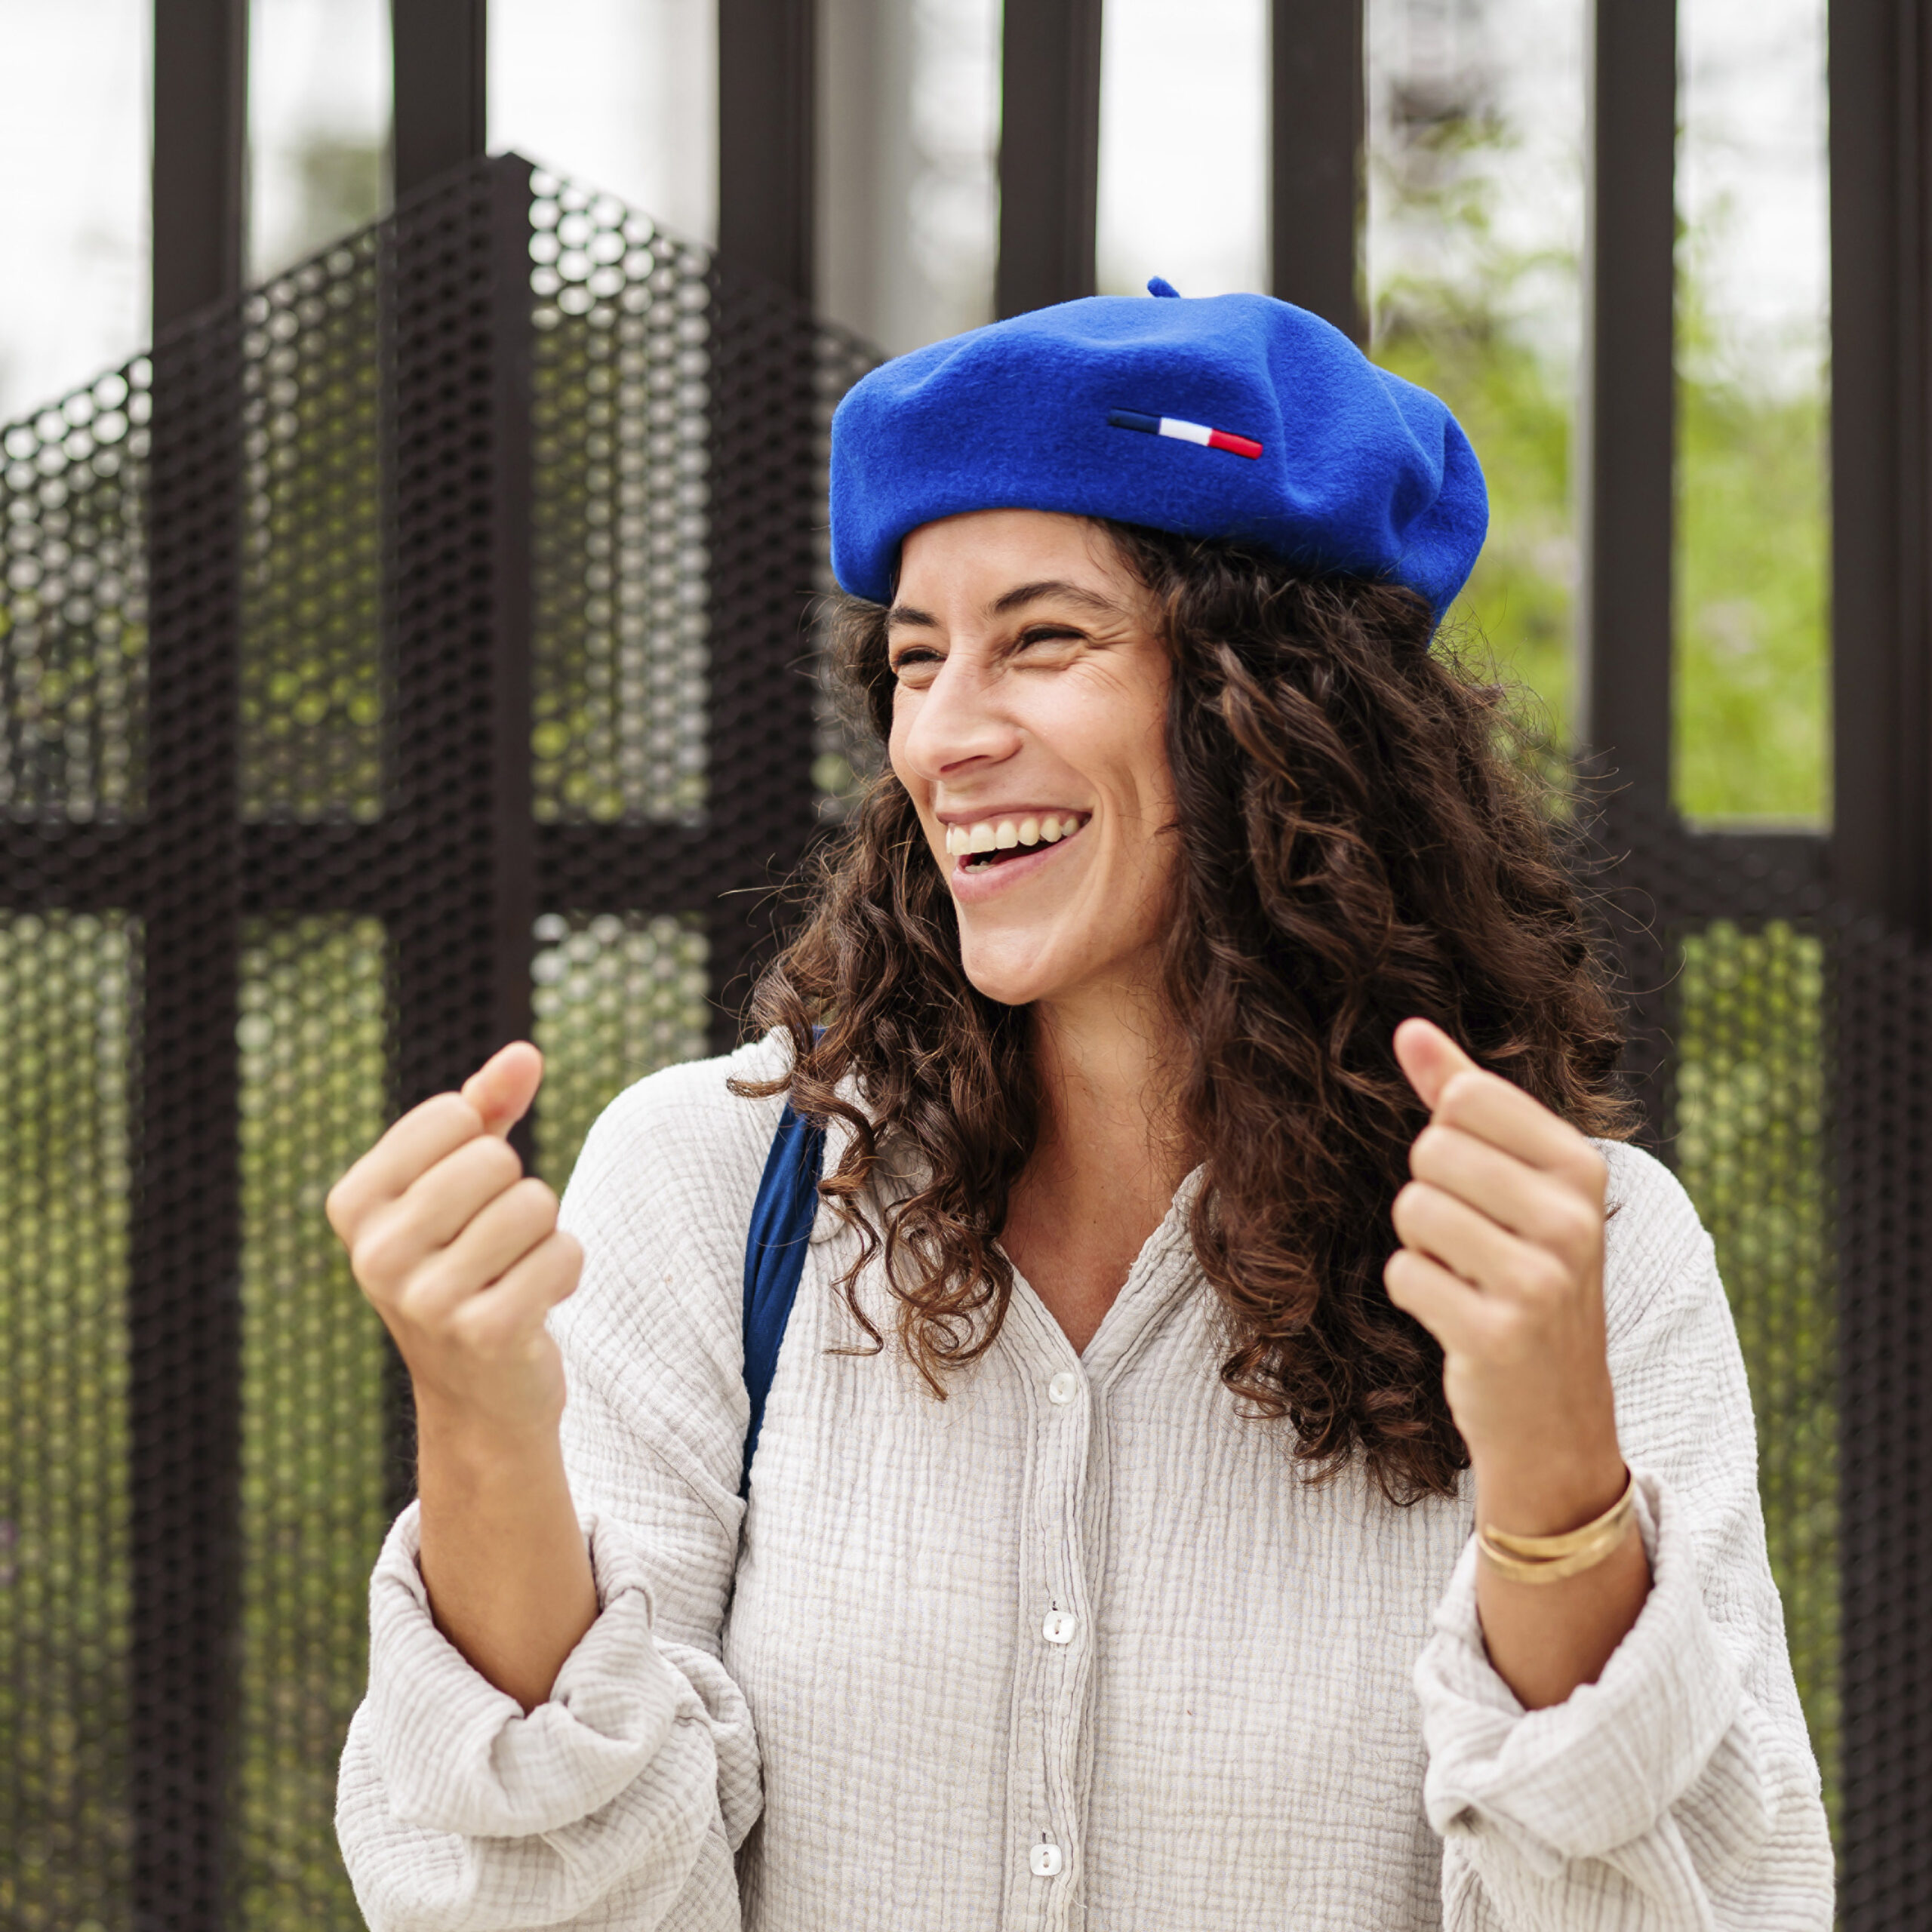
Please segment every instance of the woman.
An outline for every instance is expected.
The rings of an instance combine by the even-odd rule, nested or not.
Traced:
[[[401,1121],[334,1191],[329,1211],[414,1378],[422,1497],[391,1533],[373,1586],[371,1684],[344,1761],[339,1826],[372,1926],[662,1927],[1824,1927],[1832,1919],[1830,1850],[1764,1553],[1747,1391],[1709,1241],[1669,1174],[1616,1137],[1615,1032],[1574,895],[1503,752],[1491,700],[1429,645],[1483,537],[1481,473],[1447,412],[1286,304],[1234,297],[1066,304],[901,358],[857,386],[834,425],[833,540],[848,657],[891,763],[817,878],[804,930],[759,989],[755,1044],[643,1081],[611,1106],[586,1144],[561,1211],[504,1145],[541,1074],[524,1044]],[[817,1223],[743,1500],[746,1227],[786,1100],[829,1128]]]

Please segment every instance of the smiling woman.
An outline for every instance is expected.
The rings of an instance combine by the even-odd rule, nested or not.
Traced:
[[[521,1043],[398,1124],[334,1189],[329,1210],[411,1371],[421,1433],[421,1503],[392,1532],[374,1583],[371,1690],[343,1764],[341,1833],[372,1927],[903,1927],[1693,1926],[1821,1932],[1832,1917],[1831,1852],[1764,1552],[1743,1368],[1708,1243],[1675,1180],[1618,1138],[1617,1033],[1575,890],[1505,746],[1497,700],[1432,641],[1484,535],[1481,475],[1452,418],[1310,315],[1260,297],[1075,302],[914,352],[865,379],[834,421],[832,521],[841,655],[889,761],[808,880],[803,924],[757,989],[752,1044],[640,1082],[592,1131],[561,1208],[503,1144],[542,1071]],[[800,1271],[774,1374],[752,1392],[764,1266],[789,1244]],[[1237,426],[1244,445],[1118,432],[1120,415]],[[816,1201],[795,1154],[823,1135]]]
[[[1294,1454],[1320,1470],[1357,1455],[1392,1500],[1452,1493],[1467,1457],[1444,1394],[1438,1347],[1383,1291],[1386,1220],[1407,1177],[1419,1104],[1389,1044],[1406,1015],[1432,1013],[1577,1127],[1614,1134],[1625,1117],[1609,1088],[1618,1036],[1583,940],[1574,896],[1528,791],[1508,764],[1494,697],[1430,649],[1428,608],[1402,588],[1332,579],[1321,584],[1260,552],[1056,514],[997,510],[941,520],[909,534],[892,608],[850,600],[839,616],[844,664],[889,747],[891,767],[824,866],[816,916],[761,989],[760,1017],[798,1044],[787,1088],[799,1106],[851,1119],[853,1153],[827,1185],[862,1226],[867,1147],[916,1146],[933,1180],[893,1206],[893,1236],[928,1268],[894,1277],[900,1335],[931,1376],[993,1346],[1019,1270],[1082,1346],[1191,1166],[1204,1173],[1190,1214],[1196,1253],[1224,1308],[1223,1382],[1261,1413],[1291,1421]],[[998,1083],[978,1108],[937,1104],[953,1068],[990,1057]],[[912,931],[952,928],[947,968],[903,945],[907,921],[868,916],[868,901],[905,907]],[[1020,835],[1027,819],[1073,820],[1080,836],[1026,854]],[[840,1092],[850,1079],[866,1094],[863,1121]],[[907,1062],[908,1034],[937,1057]],[[1591,1481],[1621,1480],[1614,1455]]]
[[[889,750],[934,854],[943,860],[961,832],[966,851],[948,870],[968,980],[1002,1005],[1027,1007],[1047,993],[1093,984],[1112,1000],[1140,981],[1151,987],[1152,951],[1166,911],[1173,801],[1161,749],[1169,668],[1149,595],[1094,530],[1075,520],[1019,511],[949,518],[915,531],[906,543],[899,600],[884,619],[895,700],[889,727]]]

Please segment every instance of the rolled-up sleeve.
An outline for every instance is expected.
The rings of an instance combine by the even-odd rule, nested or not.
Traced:
[[[1638,1486],[1638,1521],[1652,1562],[1654,1584],[1638,1618],[1599,1676],[1559,1705],[1527,1713],[1487,1661],[1478,1611],[1474,1543],[1464,1549],[1416,1672],[1429,1759],[1423,1795],[1429,1820],[1444,1841],[1444,1901],[1447,1932],[1825,1932],[1833,1921],[1833,1866],[1814,1761],[1792,1676],[1778,1598],[1769,1570],[1756,1483],[1755,1436],[1743,1364],[1709,1239],[1674,1177],[1635,1149],[1614,1149],[1607,1300],[1620,1438]]]
[[[476,1672],[436,1627],[420,1574],[415,1506],[392,1528],[371,1580],[370,1688],[352,1724],[338,1783],[337,1831],[358,1903],[374,1932],[506,1932],[526,1927],[722,1932],[740,1924],[734,1858],[762,1803],[757,1742],[746,1701],[719,1660],[743,1508],[737,1488],[746,1415],[738,1306],[743,1235],[767,1112],[724,1095],[721,1063],[706,1063],[656,1075],[614,1102],[586,1141],[560,1216],[586,1251],[581,1285],[552,1317],[567,1372],[565,1459],[591,1557],[600,1608],[543,1704],[528,1712]],[[719,1103],[752,1164],[720,1159]]]

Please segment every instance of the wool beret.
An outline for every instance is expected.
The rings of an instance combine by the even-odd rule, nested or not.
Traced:
[[[891,599],[903,539],[918,526],[955,514],[1000,507],[1061,512],[1251,543],[1315,571],[1392,580],[1417,591],[1440,617],[1466,581],[1487,531],[1487,500],[1480,466],[1462,429],[1438,398],[1372,364],[1344,334],[1308,311],[1250,293],[1183,300],[1158,280],[1149,285],[1158,298],[1094,297],[1038,309],[930,345],[882,364],[846,394],[832,423],[830,498],[832,569],[845,591],[879,602]]]

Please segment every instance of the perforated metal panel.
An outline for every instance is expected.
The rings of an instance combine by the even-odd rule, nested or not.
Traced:
[[[335,1762],[347,1721],[361,1694],[365,1658],[352,1635],[366,1622],[367,1559],[389,1521],[385,1483],[386,1361],[380,1322],[361,1301],[319,1209],[328,1186],[386,1124],[387,1016],[385,936],[375,920],[325,914],[252,919],[244,926],[238,1025],[242,1199],[242,1629],[236,1785],[230,1798],[242,1925],[288,1929],[358,1923],[329,1832]]]
[[[398,1109],[461,1078],[503,1038],[534,1032],[551,1072],[526,1148],[561,1183],[595,1112],[627,1081],[732,1036],[718,995],[743,975],[769,886],[790,871],[819,820],[810,599],[823,586],[824,439],[831,407],[869,354],[621,205],[507,158],[464,170],[63,405],[0,434],[0,1922],[28,1929],[355,1927],[331,1826],[336,1758],[364,1674],[365,1579],[381,1532],[408,1487],[408,1417],[393,1362],[320,1212],[328,1184]]]
[[[1829,1247],[1831,1193],[1826,1165],[1825,943],[1818,932],[1783,918],[1746,927],[1728,920],[1690,927],[1676,934],[1675,1046],[1669,1152],[1713,1238],[1737,1323],[1759,1429],[1760,1484],[1772,1565],[1782,1593],[1795,1672],[1824,1777],[1828,1808],[1835,1818],[1841,1789],[1842,1735],[1839,1672],[1838,1377],[1836,1285]]]
[[[127,1709],[130,1630],[127,1402],[127,1228],[128,1114],[140,934],[125,915],[54,912],[0,915],[0,1922],[33,1929],[114,1923],[129,1875]]]
[[[614,201],[540,174],[533,210],[536,462],[547,484],[537,500],[534,670],[535,814],[542,820],[695,820],[706,802],[709,616],[705,569],[709,528],[708,429],[712,318],[704,251],[662,234],[649,220]]]

